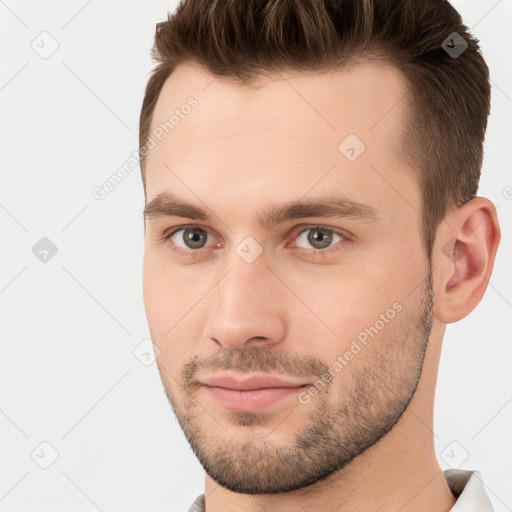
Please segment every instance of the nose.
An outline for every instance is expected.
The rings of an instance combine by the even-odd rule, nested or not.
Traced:
[[[267,267],[266,259],[260,256],[255,262],[248,263],[237,255],[229,260],[231,264],[230,270],[217,286],[212,297],[213,306],[205,327],[205,336],[225,348],[235,350],[246,348],[252,345],[269,346],[278,344],[285,337],[287,304],[286,288]]]

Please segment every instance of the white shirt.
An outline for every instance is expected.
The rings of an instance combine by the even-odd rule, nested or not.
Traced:
[[[452,507],[451,512],[495,512],[484,488],[479,471],[470,471],[455,469],[451,469],[443,471],[449,487],[452,492],[457,498],[456,504]],[[200,494],[186,512],[205,512],[205,499],[204,494]]]
[[[453,494],[459,497],[450,512],[493,512],[494,510],[485,489],[479,471],[469,471],[454,469],[442,471]]]

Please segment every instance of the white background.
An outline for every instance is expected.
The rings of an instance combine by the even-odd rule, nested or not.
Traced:
[[[93,188],[105,182],[138,148],[138,117],[151,63],[150,54],[156,24],[177,6],[175,1],[31,1],[0,0],[1,46],[0,100],[1,104],[1,162],[0,221],[2,230],[0,292],[1,327],[0,388],[0,511],[184,511],[204,488],[203,470],[190,449],[169,406],[155,365],[143,366],[132,352],[149,335],[142,298],[143,190],[138,167],[101,202],[92,196]],[[480,40],[493,82],[492,110],[486,141],[486,154],[480,191],[497,205],[503,236],[495,270],[484,300],[469,317],[447,328],[440,369],[435,414],[435,447],[443,468],[449,467],[443,458],[447,452],[466,469],[479,469],[497,512],[512,508],[512,388],[510,319],[512,315],[512,292],[510,271],[512,202],[503,191],[512,186],[511,149],[512,87],[509,28],[512,24],[512,0],[459,0],[453,3]],[[60,45],[48,59],[42,59],[30,46],[44,30]],[[40,238],[47,237],[59,248],[57,254],[44,264],[31,251]],[[51,451],[42,441],[50,443],[60,456],[48,469],[42,469],[31,456],[42,463],[50,461]]]

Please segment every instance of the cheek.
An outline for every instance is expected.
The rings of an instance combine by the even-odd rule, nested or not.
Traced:
[[[159,323],[161,322],[163,313],[167,299],[166,294],[166,278],[161,272],[160,267],[154,257],[146,250],[144,257],[143,272],[143,295],[146,314],[151,330],[155,329],[160,332]]]
[[[153,343],[160,349],[159,365],[163,366],[174,375],[182,368],[184,361],[189,359],[194,353],[196,341],[201,339],[202,329],[205,319],[197,317],[201,311],[198,302],[205,293],[204,285],[195,286],[193,280],[183,274],[182,269],[170,265],[157,255],[146,252],[144,257],[143,278],[143,292],[146,315]]]
[[[163,329],[163,324],[173,324],[184,314],[183,310],[189,302],[189,297],[193,292],[193,288],[185,283],[179,269],[172,265],[156,251],[152,251],[147,249],[144,256],[143,277],[143,291],[145,307],[149,323],[160,331]]]
[[[348,324],[358,324],[365,319],[372,318],[390,299],[394,294],[389,282],[389,278],[378,267],[370,268],[357,265],[350,265],[337,268],[333,267],[321,269],[305,278],[295,276],[295,288],[300,299],[328,325],[332,325],[337,335],[341,334]],[[334,326],[343,327],[340,333]]]
[[[421,265],[392,265],[381,260],[372,262],[367,260],[340,267],[326,267],[299,279],[296,274],[293,281],[290,275],[288,282],[295,282],[294,288],[307,309],[299,301],[295,302],[296,313],[291,316],[295,319],[293,329],[297,334],[302,333],[297,339],[309,340],[322,338],[321,349],[317,356],[326,362],[347,351],[355,339],[365,339],[369,329],[374,335],[373,340],[381,339],[391,332],[401,311],[406,309],[407,304],[417,297],[411,292],[422,279]]]

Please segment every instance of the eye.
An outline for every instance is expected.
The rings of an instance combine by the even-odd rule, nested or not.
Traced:
[[[206,244],[209,234],[206,230],[196,227],[185,227],[174,231],[165,237],[172,241],[179,249],[190,250],[202,249]]]
[[[293,246],[301,249],[307,254],[315,256],[344,248],[346,244],[351,242],[350,236],[339,230],[318,226],[312,226],[301,231],[294,239]],[[208,247],[208,238],[214,238],[209,231],[196,225],[180,226],[169,233],[164,234],[162,239],[171,242],[172,249],[176,252],[185,256],[199,255],[201,249]],[[222,242],[216,242],[210,245],[220,248],[222,246]]]
[[[342,233],[334,229],[315,226],[302,231],[296,238],[296,242],[299,247],[311,250],[311,245],[314,251],[326,250],[325,249],[329,250],[334,241],[334,245],[342,241],[349,240]],[[301,247],[303,243],[310,244],[310,247]]]

